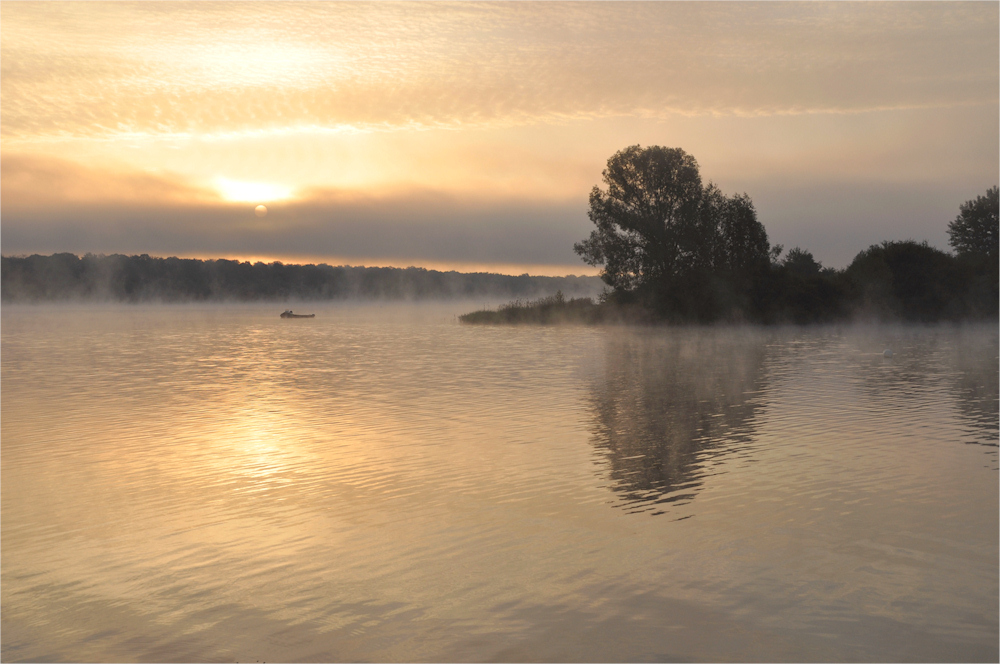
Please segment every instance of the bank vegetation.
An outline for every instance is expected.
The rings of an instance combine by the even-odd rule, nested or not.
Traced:
[[[598,300],[547,298],[531,301],[514,301],[495,310],[476,311],[461,318],[466,323],[643,322],[692,323],[820,323],[847,320],[890,320],[923,322],[997,318],[998,308],[998,187],[959,206],[959,215],[947,226],[953,254],[913,240],[884,242],[860,251],[848,267],[838,270],[822,266],[807,249],[772,246],[748,194],[726,195],[711,183],[703,185],[695,158],[676,148],[631,146],[611,157],[603,174],[604,188],[595,186],[591,192],[589,216],[595,227],[590,236],[573,247],[586,263],[600,268],[605,290]]]

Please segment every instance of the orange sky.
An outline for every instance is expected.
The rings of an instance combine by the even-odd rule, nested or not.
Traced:
[[[630,144],[680,146],[698,158],[704,179],[751,195],[773,242],[804,246],[826,264],[839,267],[872,242],[910,237],[946,247],[946,225],[965,201],[1000,180],[998,4],[994,3],[473,3],[4,3],[0,9],[0,169],[3,254],[58,251],[242,257],[560,274],[593,272],[572,254],[572,243],[588,235],[587,198],[610,154]],[[259,203],[270,209],[262,219],[252,212]]]

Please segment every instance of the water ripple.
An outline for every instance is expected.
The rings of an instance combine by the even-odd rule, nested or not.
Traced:
[[[457,325],[448,306],[330,306],[308,322],[281,320],[266,307],[4,307],[2,322],[2,655],[5,660],[184,660],[785,659],[997,659],[997,334],[995,326],[772,329],[473,328]]]

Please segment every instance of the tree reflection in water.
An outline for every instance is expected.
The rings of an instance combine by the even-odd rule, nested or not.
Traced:
[[[968,326],[963,328],[955,355],[957,373],[955,390],[959,410],[978,434],[978,444],[997,447],[998,421],[1000,417],[1000,371],[998,367],[998,342],[1000,338],[994,325],[980,327]]]
[[[748,453],[757,415],[761,409],[767,339],[764,333],[748,329],[688,328],[628,331],[608,339],[604,372],[593,381],[590,398],[594,417],[592,442],[606,461],[610,488],[618,494],[619,505],[631,511],[648,511],[662,515],[668,505],[681,506],[693,498],[712,469],[726,455]]]

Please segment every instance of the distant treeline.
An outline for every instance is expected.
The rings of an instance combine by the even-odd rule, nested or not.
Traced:
[[[603,285],[597,277],[551,277],[481,273],[444,272],[419,268],[362,267],[248,262],[151,257],[147,255],[86,255],[81,258],[69,252],[49,256],[1,257],[0,293],[4,302],[81,300],[134,302],[247,301],[374,299],[531,298],[560,292],[583,296],[596,295]]]

